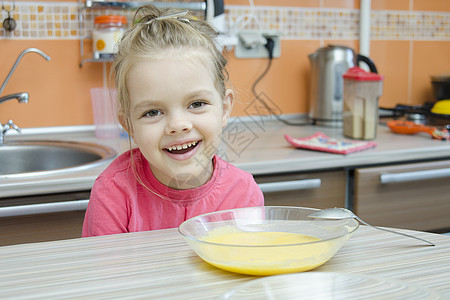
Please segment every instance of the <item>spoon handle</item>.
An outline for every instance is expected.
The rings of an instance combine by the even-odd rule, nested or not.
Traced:
[[[412,238],[422,241],[432,246],[435,246],[435,244],[431,242],[421,238],[411,235],[395,231],[371,225],[364,221],[360,218],[357,216],[355,216],[356,219],[363,224],[376,229],[384,231],[389,232],[400,235]]]

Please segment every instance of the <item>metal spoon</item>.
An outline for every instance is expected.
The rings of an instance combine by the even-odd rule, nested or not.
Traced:
[[[431,242],[421,238],[403,233],[394,231],[379,227],[371,225],[367,223],[357,216],[351,211],[347,209],[343,208],[327,208],[329,209],[324,209],[313,213],[307,216],[312,218],[327,219],[343,219],[354,218],[363,224],[364,224],[373,228],[401,235],[419,240],[424,242],[432,246],[435,246],[435,244]]]

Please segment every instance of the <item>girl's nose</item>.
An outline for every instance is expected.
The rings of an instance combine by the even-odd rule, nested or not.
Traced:
[[[192,128],[192,122],[183,114],[176,114],[168,118],[168,123],[166,127],[166,134],[170,135],[179,134],[184,132],[185,133],[189,132]]]

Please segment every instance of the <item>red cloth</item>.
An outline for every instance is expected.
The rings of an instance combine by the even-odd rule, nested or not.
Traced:
[[[311,150],[327,152],[341,154],[348,154],[372,148],[376,146],[376,142],[371,141],[343,140],[339,140],[329,137],[322,132],[318,132],[310,136],[302,138],[294,138],[286,134],[284,136],[289,143],[297,148]]]
[[[178,227],[183,221],[198,215],[215,211],[235,208],[264,205],[263,194],[250,174],[239,169],[216,156],[214,158],[214,172],[209,182],[197,188],[185,190],[175,190],[160,183],[152,174],[149,164],[138,149],[133,149],[133,158],[136,172],[144,185],[138,182],[131,166],[131,154],[127,152],[118,157],[97,179],[93,187],[87,211],[85,216],[82,233],[82,237],[152,230]]]

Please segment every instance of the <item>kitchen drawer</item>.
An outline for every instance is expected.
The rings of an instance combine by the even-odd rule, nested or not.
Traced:
[[[42,195],[0,199],[0,246],[12,245],[16,244],[51,241],[81,237],[82,226],[84,218],[87,203],[90,193],[89,191]]]
[[[0,246],[28,243],[52,241],[75,238],[80,238],[85,211],[74,211],[72,212],[66,212],[46,214],[31,215],[11,217],[1,218],[0,221],[1,226],[0,241]]]
[[[345,206],[346,175],[344,170],[334,171],[307,173],[299,173],[276,175],[255,176],[255,180],[263,191],[265,199],[265,206],[294,206],[318,208],[341,207]]]
[[[429,231],[437,231],[441,229],[450,228],[450,160],[430,162],[407,164],[379,167],[355,169],[354,206],[355,212],[364,220],[374,225]]]

